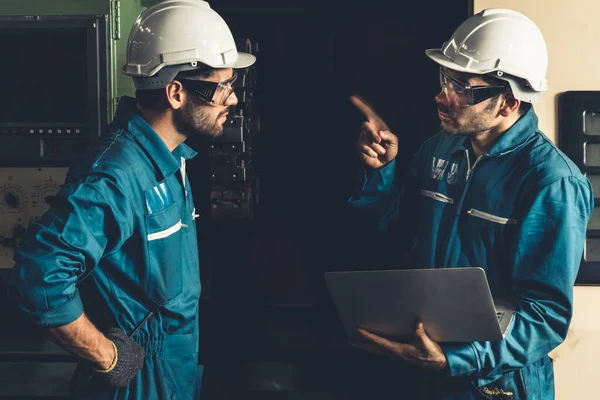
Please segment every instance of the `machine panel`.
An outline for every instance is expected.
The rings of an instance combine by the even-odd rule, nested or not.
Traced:
[[[0,269],[12,268],[13,262],[14,250],[25,230],[31,222],[37,221],[48,210],[47,198],[56,194],[65,179],[68,168],[0,168]]]

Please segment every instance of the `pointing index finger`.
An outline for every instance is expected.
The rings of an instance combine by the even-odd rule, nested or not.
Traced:
[[[376,125],[377,128],[381,130],[384,129],[388,129],[386,124],[366,101],[361,97],[357,95],[350,96],[350,100],[355,107],[363,114],[368,121]]]

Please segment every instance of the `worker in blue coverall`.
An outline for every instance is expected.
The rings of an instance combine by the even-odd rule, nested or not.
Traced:
[[[364,350],[386,355],[419,366],[427,381],[414,398],[451,399],[490,399],[549,400],[554,398],[553,365],[548,353],[565,340],[573,311],[573,288],[582,256],[587,224],[594,204],[590,182],[580,171],[538,128],[538,121],[532,105],[546,88],[547,50],[542,34],[536,25],[524,15],[507,9],[487,9],[469,18],[458,27],[451,38],[439,49],[426,50],[426,55],[439,65],[441,91],[435,98],[442,130],[422,144],[405,179],[395,177],[395,160],[400,142],[373,109],[358,96],[351,97],[351,101],[365,116],[357,146],[360,158],[366,164],[364,181],[359,192],[350,199],[351,205],[369,215],[382,231],[396,232],[402,239],[397,244],[406,246],[412,266],[422,268],[482,267],[486,271],[493,296],[512,300],[516,306],[516,313],[504,339],[496,342],[436,343],[427,336],[427,326],[417,323],[413,342],[398,343],[360,329],[366,341],[353,344]]]
[[[216,137],[221,136],[229,107],[238,103],[232,87],[237,75],[234,69],[248,67],[256,61],[253,55],[237,52],[232,34],[224,21],[206,2],[197,0],[167,0],[145,10],[136,20],[129,37],[124,73],[133,77],[137,98],[121,97],[116,115],[108,130],[69,171],[66,181],[41,220],[30,227],[27,237],[19,247],[10,281],[17,294],[18,307],[29,320],[45,329],[53,340],[82,360],[75,373],[72,386],[73,397],[87,399],[192,399],[197,397],[199,332],[198,307],[201,289],[195,219],[196,215],[185,162],[197,154],[183,142],[189,137]]]

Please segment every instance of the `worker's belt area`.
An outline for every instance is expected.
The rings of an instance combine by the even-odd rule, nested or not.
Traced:
[[[134,340],[138,343],[145,349],[147,356],[152,355],[160,357],[170,357],[170,358],[190,355],[198,352],[199,339],[198,334],[168,335],[163,335],[157,338],[155,337],[149,338],[147,332],[139,331]]]

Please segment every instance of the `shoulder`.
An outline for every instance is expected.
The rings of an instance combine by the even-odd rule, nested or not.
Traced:
[[[538,130],[531,141],[527,144],[526,149],[527,156],[525,159],[531,172],[532,177],[537,182],[537,186],[542,187],[546,186],[555,181],[566,179],[576,184],[588,185],[588,180],[582,173],[578,166],[565,154],[546,136]]]
[[[116,186],[124,188],[138,185],[135,183],[150,171],[154,172],[155,168],[153,162],[131,133],[122,128],[114,128],[91,144],[87,151],[83,153],[78,162],[72,165],[67,176],[67,182],[111,182]]]

